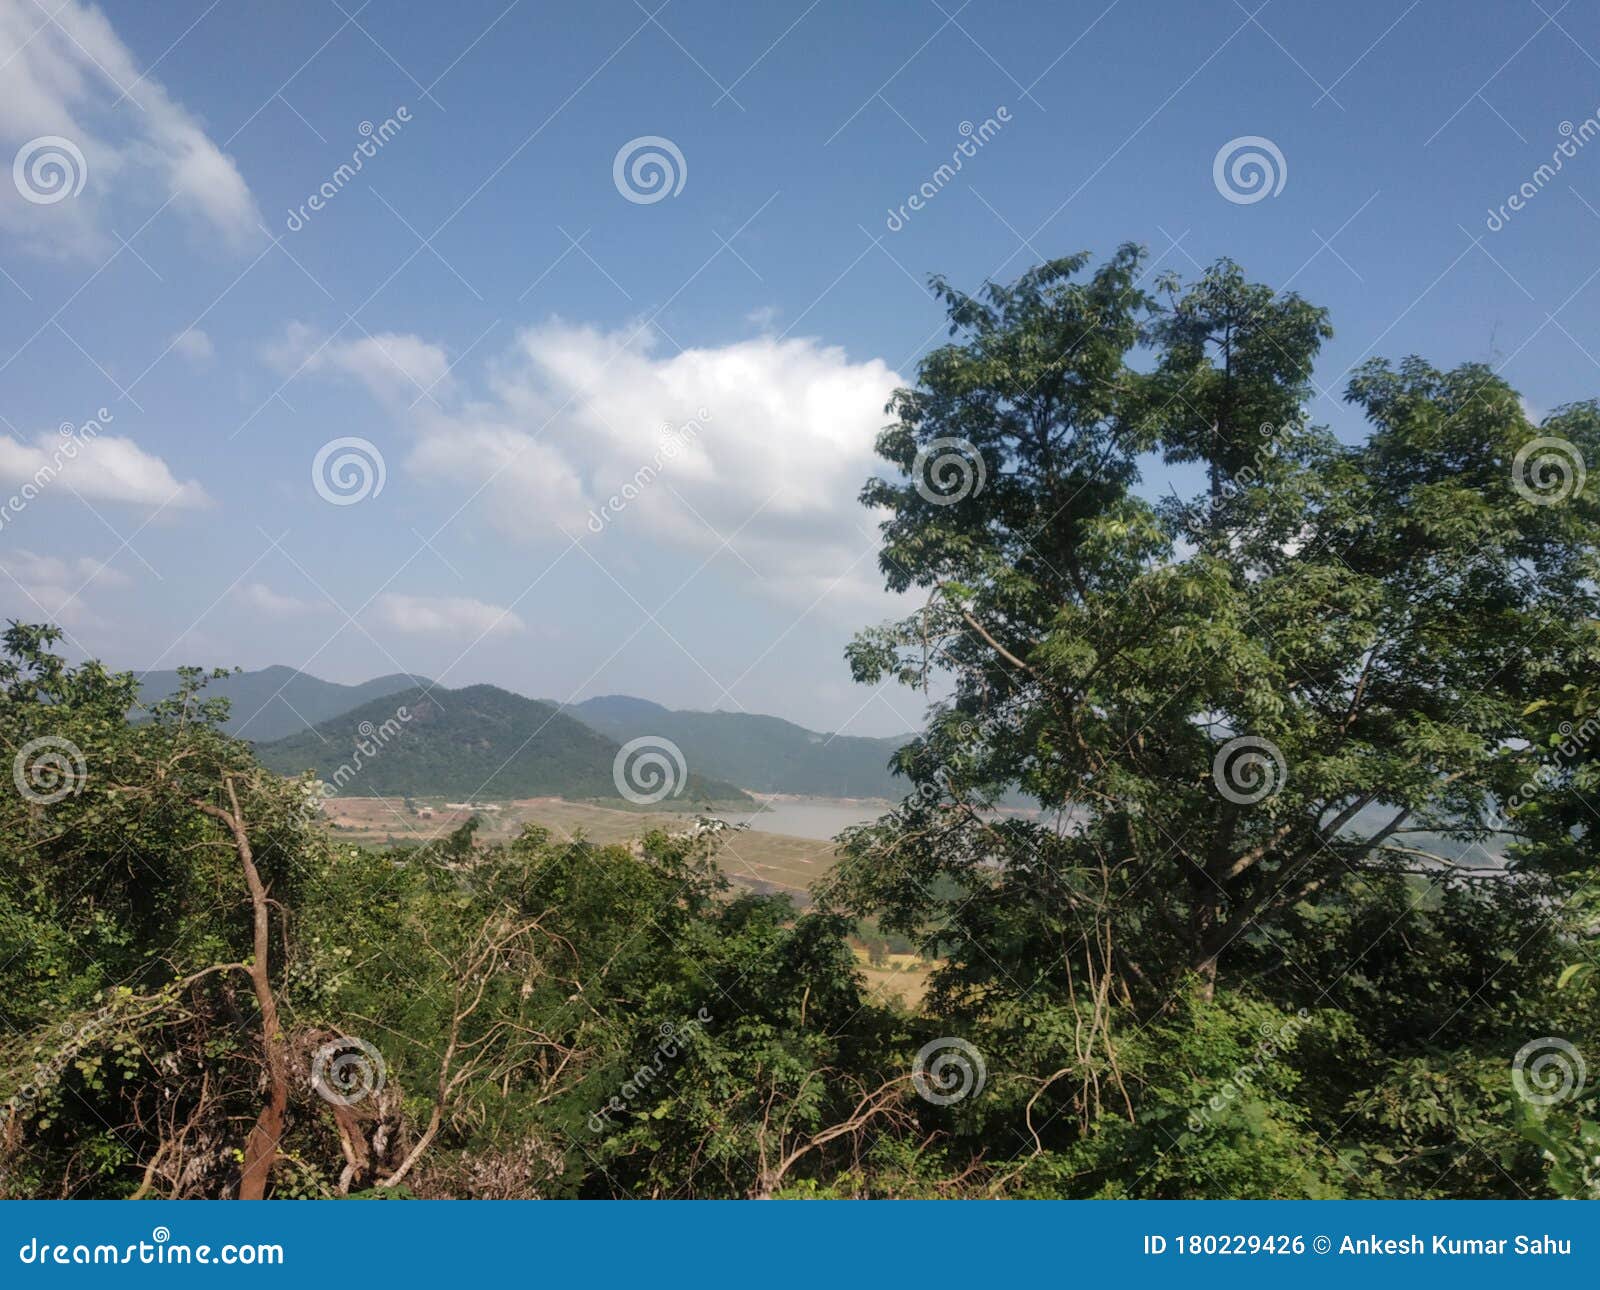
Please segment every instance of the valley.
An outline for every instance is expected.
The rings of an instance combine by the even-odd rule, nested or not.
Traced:
[[[887,814],[903,791],[888,763],[910,736],[871,738],[813,731],[776,717],[749,713],[677,711],[644,699],[612,694],[567,705],[535,700],[486,683],[453,689],[402,672],[347,686],[277,666],[214,678],[205,693],[228,701],[224,731],[251,741],[262,765],[290,779],[311,773],[326,786],[321,819],[333,838],[363,849],[405,848],[442,839],[476,817],[476,845],[497,847],[536,827],[557,843],[579,839],[638,850],[640,837],[653,830],[681,834],[706,815],[737,826],[713,835],[714,859],[735,890],[784,895],[804,909],[812,886],[836,862],[834,839],[842,830]],[[876,999],[919,1008],[933,964],[868,928],[848,941],[867,989]],[[660,801],[635,804],[626,797],[625,751],[636,742],[665,751],[670,784]],[[141,679],[141,701],[148,705],[179,687],[176,672],[150,672]]]
[[[640,810],[552,797],[538,797],[474,804],[474,809],[450,809],[442,797],[409,798],[352,796],[327,799],[323,808],[328,828],[338,837],[363,846],[419,844],[437,839],[460,827],[476,814],[481,821],[477,838],[486,844],[507,841],[530,826],[547,829],[556,841],[583,838],[602,845],[631,842],[654,828],[677,833],[693,826],[694,813],[682,811]],[[802,901],[810,884],[834,863],[834,848],[829,838],[800,836],[758,827],[762,814],[748,803],[735,803],[719,816],[733,822],[758,821],[748,829],[719,834],[717,860],[731,881],[755,891],[784,891]],[[818,800],[805,803],[830,817],[857,815],[857,823],[889,810],[889,802],[848,804],[840,801]],[[787,803],[789,817],[800,804]]]
[[[441,798],[356,797],[327,799],[323,808],[324,822],[335,838],[363,847],[384,848],[426,843],[442,838],[476,816],[480,822],[476,840],[485,845],[505,843],[530,827],[547,830],[555,841],[583,839],[603,845],[633,843],[650,829],[678,832],[694,826],[692,812],[629,809],[550,797],[450,806]],[[810,905],[809,887],[836,862],[831,836],[799,836],[779,829],[837,830],[875,818],[892,807],[887,800],[759,797],[756,810],[739,803],[720,817],[735,823],[750,821],[750,828],[716,834],[714,857],[736,890],[786,895],[800,908]],[[849,942],[867,991],[875,998],[914,1010],[920,1007],[934,962],[858,935]]]

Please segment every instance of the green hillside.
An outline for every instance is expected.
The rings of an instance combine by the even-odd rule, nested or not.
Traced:
[[[352,686],[326,681],[282,665],[239,673],[207,683],[206,697],[226,697],[231,703],[230,717],[223,729],[236,736],[258,742],[277,740],[302,732],[371,701],[425,684],[425,678],[394,673]],[[148,704],[171,695],[180,688],[176,671],[151,671],[140,676],[141,702]]]
[[[901,797],[907,785],[892,775],[886,766],[894,752],[912,737],[869,738],[822,734],[775,717],[742,713],[674,711],[648,701],[626,696],[600,696],[567,708],[589,726],[619,742],[646,735],[661,735],[679,745],[692,769],[758,791],[834,797]]]
[[[290,737],[258,746],[257,756],[268,768],[290,776],[310,769],[324,779],[342,779],[342,793],[369,796],[442,796],[466,799],[506,799],[541,796],[621,801],[612,773],[619,745],[553,706],[490,685],[477,685],[454,690],[413,688],[375,700]],[[682,791],[661,804],[750,800],[734,785],[692,771]],[[366,752],[355,746],[364,739]]]

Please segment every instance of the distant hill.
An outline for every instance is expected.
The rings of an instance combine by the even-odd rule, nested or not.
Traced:
[[[230,699],[230,717],[224,728],[232,735],[258,742],[277,740],[302,731],[384,696],[427,685],[427,679],[398,673],[353,685],[328,682],[284,666],[273,666],[208,682],[205,695]],[[145,673],[140,679],[142,700],[148,704],[178,692],[179,680],[176,670]]]
[[[470,794],[531,733],[560,709],[561,713],[519,757],[519,769],[507,768],[512,782],[566,786],[511,791],[483,791],[486,797],[549,795],[605,798],[616,795],[609,765],[619,743],[654,734],[674,742],[683,753],[692,776],[716,781],[720,800],[738,800],[737,786],[759,792],[851,798],[900,798],[908,787],[887,772],[887,760],[910,737],[870,738],[819,733],[775,717],[739,713],[682,711],[630,696],[604,696],[566,707],[523,697],[497,687],[482,685],[456,690],[435,689],[444,722],[426,741],[431,747],[451,744],[460,774],[445,783],[446,766],[405,765],[406,789],[362,787],[364,793]],[[398,672],[355,685],[328,682],[286,666],[274,666],[209,682],[205,693],[231,701],[227,732],[259,744],[263,763],[280,770],[299,758],[289,773],[317,765],[337,749],[327,771],[349,761],[355,732],[363,719],[380,726],[404,700],[429,688],[427,679]],[[147,704],[176,692],[179,682],[175,670],[144,673],[140,691]],[[593,773],[601,758],[583,738],[595,733],[605,737],[604,782]],[[494,759],[469,753],[478,745],[500,750]],[[488,696],[458,706],[450,698],[456,695]],[[390,783],[373,761],[377,783]]]
[[[452,690],[415,687],[386,695],[290,737],[257,746],[257,756],[264,766],[289,776],[313,769],[322,779],[333,779],[341,766],[353,768],[341,788],[345,794],[493,799],[551,796],[620,801],[612,770],[619,744],[550,704],[532,700],[488,684]],[[687,757],[690,772],[683,792],[661,803],[661,807],[710,801],[750,801],[737,787],[706,774]],[[357,757],[356,744],[363,733],[376,755]],[[401,706],[411,715],[408,721],[395,720]],[[371,732],[393,730],[386,738]]]
[[[870,738],[819,733],[775,717],[740,713],[680,711],[628,696],[602,696],[569,706],[565,710],[619,743],[647,735],[660,735],[678,745],[692,771],[724,779],[754,791],[837,797],[902,797],[910,787],[886,768],[892,754],[913,736]]]

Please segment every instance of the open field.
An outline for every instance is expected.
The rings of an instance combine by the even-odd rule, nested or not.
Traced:
[[[622,809],[552,798],[539,798],[478,805],[478,809],[447,809],[443,801],[413,799],[409,808],[402,798],[333,798],[324,805],[328,826],[340,837],[373,846],[433,840],[461,826],[476,813],[482,820],[478,837],[484,842],[505,841],[529,825],[543,826],[558,838],[584,837],[600,844],[625,843],[652,829],[683,830],[694,820],[691,813]],[[832,865],[836,854],[830,841],[750,829],[722,834],[716,860],[734,884],[755,891],[785,893],[804,906],[810,885]],[[853,939],[851,945],[869,992],[883,1002],[897,1001],[909,1010],[919,1010],[926,993],[927,979],[934,966],[913,954],[889,953],[873,963],[866,945]]]
[[[553,798],[538,798],[477,805],[476,809],[450,809],[441,801],[414,798],[412,809],[398,798],[354,797],[330,799],[323,808],[328,825],[338,836],[368,845],[427,842],[453,831],[477,813],[482,820],[479,837],[488,843],[513,838],[529,824],[543,826],[558,838],[584,837],[601,845],[629,841],[654,828],[681,830],[691,825],[693,815],[681,812],[630,810]],[[811,883],[833,863],[834,851],[831,842],[752,829],[723,834],[717,860],[731,880],[756,890],[783,891],[802,899]]]
[[[532,824],[546,828],[557,838],[583,837],[600,844],[625,843],[652,829],[681,830],[692,824],[693,813],[622,809],[555,798],[538,798],[477,805],[477,809],[448,809],[442,800],[389,798],[355,797],[330,799],[323,808],[328,825],[337,836],[371,846],[426,842],[452,832],[477,813],[481,819],[479,839],[486,842],[505,841]],[[733,883],[754,891],[786,893],[802,906],[809,902],[808,887],[833,864],[835,856],[831,841],[749,829],[721,834],[717,860]],[[869,992],[883,1002],[897,1001],[908,1010],[919,1010],[926,993],[927,979],[934,966],[913,954],[886,954],[874,965],[866,946],[853,938],[850,944]],[[845,804],[816,799],[817,810],[845,812]],[[812,799],[786,799],[788,805],[812,806]],[[747,809],[728,812],[733,819],[747,813]],[[786,819],[781,803],[774,818]]]
[[[878,999],[885,1001],[897,999],[908,1010],[919,1011],[926,994],[929,974],[939,965],[911,954],[890,954],[878,965],[872,965],[866,950],[857,945],[853,946],[859,969],[869,992]]]

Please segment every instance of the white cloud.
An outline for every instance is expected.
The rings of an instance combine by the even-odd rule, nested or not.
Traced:
[[[26,549],[17,548],[6,551],[0,558],[0,566],[21,582],[33,584],[69,584],[75,588],[86,583],[95,582],[105,586],[125,586],[130,584],[130,579],[100,561],[89,557],[67,558],[38,554]]]
[[[235,589],[235,597],[248,606],[268,615],[303,614],[319,608],[315,603],[277,592],[262,582],[247,582]]]
[[[132,439],[102,434],[89,439],[45,433],[38,435],[31,445],[0,434],[0,485],[28,489],[24,502],[58,489],[69,490],[88,501],[101,500],[163,507],[196,508],[212,504],[199,482],[179,483],[161,458],[145,452]]]
[[[728,542],[736,556],[722,556],[772,594],[805,607],[822,596],[848,614],[881,595],[875,520],[856,500],[864,480],[881,466],[872,449],[890,394],[903,380],[880,359],[853,363],[842,349],[810,339],[763,336],[716,347],[659,355],[643,331],[614,334],[556,321],[522,331],[510,352],[491,365],[484,395],[418,402],[411,384],[361,342],[328,344],[317,365],[358,374],[389,408],[404,406],[416,443],[406,465],[422,477],[453,483],[475,495],[473,506],[503,535],[530,542],[562,541],[562,533],[590,539],[597,528],[706,559]],[[444,351],[415,336],[381,338],[393,353],[407,355],[414,370],[443,371]]]
[[[68,558],[39,554],[21,547],[0,552],[0,604],[7,606],[8,612],[24,620],[44,619],[69,627],[99,625],[101,621],[83,600],[83,594],[93,587],[113,587],[129,585],[130,579],[101,562],[88,557]]]
[[[381,403],[398,408],[408,407],[429,391],[429,398],[440,399],[449,391],[448,371],[449,361],[443,349],[410,334],[382,333],[345,341],[335,336],[319,338],[305,323],[290,322],[283,339],[266,347],[265,356],[270,364],[286,373],[338,373],[358,379]]]
[[[213,342],[207,333],[200,329],[191,327],[184,330],[172,338],[171,347],[185,357],[196,362],[209,361],[215,354]]]
[[[484,635],[518,633],[525,629],[524,621],[509,609],[466,597],[432,597],[388,593],[379,597],[375,606],[379,622],[385,627],[410,635],[457,637],[472,640]]]
[[[59,149],[46,149],[71,169],[66,185],[75,188],[81,171],[83,183],[76,195],[43,202],[25,200],[17,185],[0,183],[0,224],[37,252],[69,256],[102,256],[117,245],[110,235],[113,209],[135,209],[143,216],[168,202],[236,247],[260,237],[258,207],[233,161],[209,138],[203,128],[155,79],[141,76],[137,62],[100,11],[78,0],[43,7],[31,0],[0,0],[0,144],[8,161],[35,141],[52,135],[67,140],[78,155]],[[53,198],[64,175],[44,169],[34,171],[36,191]]]

